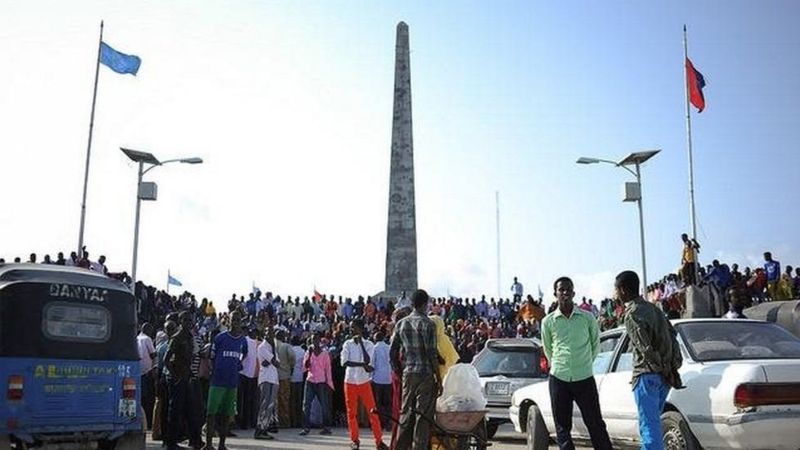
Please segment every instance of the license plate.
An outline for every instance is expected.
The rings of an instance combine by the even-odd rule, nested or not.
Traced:
[[[501,382],[488,382],[486,385],[486,389],[487,395],[509,395],[509,383]]]
[[[135,418],[137,414],[137,407],[136,400],[132,399],[120,399],[118,413],[120,417],[129,418]]]

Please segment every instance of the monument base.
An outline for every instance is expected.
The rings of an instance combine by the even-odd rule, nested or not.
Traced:
[[[684,317],[687,318],[709,318],[713,317],[711,299],[711,293],[709,287],[689,286],[685,288],[686,310]]]

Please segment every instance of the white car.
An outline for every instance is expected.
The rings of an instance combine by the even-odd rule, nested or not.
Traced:
[[[510,422],[508,415],[508,409],[511,403],[511,396],[517,389],[534,383],[547,381],[547,362],[540,341],[534,338],[507,338],[488,340],[483,350],[474,358],[472,363],[478,372],[483,392],[487,402],[487,437],[492,440],[500,425]]]
[[[673,320],[684,359],[680,372],[685,388],[680,390],[671,389],[661,417],[665,449],[786,449],[797,450],[800,446],[800,339],[773,323],[749,320],[703,319]],[[639,441],[637,409],[630,384],[632,372],[632,356],[625,330],[621,328],[601,334],[600,352],[594,364],[595,379],[598,387],[602,413],[612,440],[618,446],[638,445]],[[527,434],[529,450],[547,449],[549,439],[555,437],[555,426],[550,403],[548,383],[539,383],[517,390],[513,396],[509,414],[516,430]],[[588,432],[575,405],[572,434],[577,441],[589,441]]]

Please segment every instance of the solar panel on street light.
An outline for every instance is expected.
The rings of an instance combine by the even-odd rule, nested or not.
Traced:
[[[618,165],[622,166],[631,165],[642,164],[657,154],[662,150],[658,149],[654,150],[636,152],[632,153],[619,162]]]
[[[154,165],[159,165],[161,164],[157,158],[151,153],[128,149],[120,147],[120,150],[128,156],[132,160],[136,162],[141,162]]]

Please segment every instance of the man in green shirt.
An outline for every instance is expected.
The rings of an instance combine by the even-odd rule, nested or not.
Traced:
[[[577,403],[584,422],[589,432],[593,447],[600,450],[611,450],[612,446],[600,408],[597,388],[593,375],[592,365],[599,349],[599,326],[592,314],[581,310],[574,305],[574,284],[569,277],[560,277],[554,284],[554,294],[557,299],[558,307],[543,319],[541,333],[544,350],[551,366],[549,382],[551,405],[557,433],[557,442],[561,450],[571,450],[575,448],[571,436],[573,409],[573,402]]]

